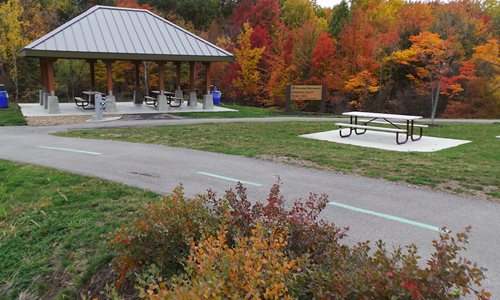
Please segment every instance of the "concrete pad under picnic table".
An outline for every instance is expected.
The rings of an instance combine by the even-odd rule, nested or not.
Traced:
[[[416,141],[409,140],[406,144],[398,145],[396,142],[396,133],[391,133],[383,132],[369,131],[361,135],[357,135],[353,134],[349,137],[341,138],[339,134],[339,130],[330,130],[332,131],[321,132],[302,135],[300,136],[302,137],[326,141],[357,146],[373,148],[384,150],[404,152],[433,152],[457,146],[471,142],[472,141],[453,139],[432,137],[424,135],[420,140]]]

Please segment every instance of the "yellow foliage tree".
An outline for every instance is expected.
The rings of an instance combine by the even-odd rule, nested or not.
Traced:
[[[17,71],[18,54],[19,50],[28,43],[28,42],[23,33],[23,27],[28,25],[27,21],[23,21],[21,20],[24,10],[19,0],[10,0],[0,5],[0,52],[2,60],[2,65],[6,65],[13,80],[16,88],[15,98],[15,102],[18,103],[18,69]]]
[[[498,73],[500,72],[500,51],[499,40],[492,38],[485,43],[474,47],[474,52],[472,58],[475,62],[484,63],[490,64],[493,72]]]
[[[249,23],[245,23],[242,32],[237,39],[237,47],[234,51],[236,58],[236,62],[240,68],[240,75],[231,82],[235,91],[241,94],[233,96],[241,96],[248,98],[256,95],[261,78],[261,74],[258,69],[258,65],[261,59],[265,49],[264,47],[258,48],[253,48],[251,44],[251,37],[253,30]]]

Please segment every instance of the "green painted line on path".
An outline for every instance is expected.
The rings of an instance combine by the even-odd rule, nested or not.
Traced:
[[[411,225],[430,230],[438,232],[440,232],[440,228],[438,227],[403,218],[386,214],[365,209],[356,207],[341,203],[337,202],[329,202],[328,204],[347,209],[353,211],[371,215],[403,223]]]
[[[263,185],[261,184],[237,179],[224,176],[210,173],[198,171],[197,173],[203,175],[212,177],[228,181],[233,182],[239,182],[243,184],[255,186],[259,187]]]

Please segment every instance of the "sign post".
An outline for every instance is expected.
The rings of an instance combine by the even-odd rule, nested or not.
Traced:
[[[319,85],[286,85],[286,95],[285,112],[291,112],[291,106],[292,101],[321,101],[320,106],[320,112],[323,113],[326,111],[326,90],[325,86]]]

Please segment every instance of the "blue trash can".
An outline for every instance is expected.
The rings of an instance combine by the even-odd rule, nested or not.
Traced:
[[[0,108],[8,108],[8,101],[9,97],[7,92],[3,84],[0,84]]]
[[[219,91],[213,91],[212,94],[213,100],[213,104],[215,105],[219,105],[221,101],[221,92]]]

